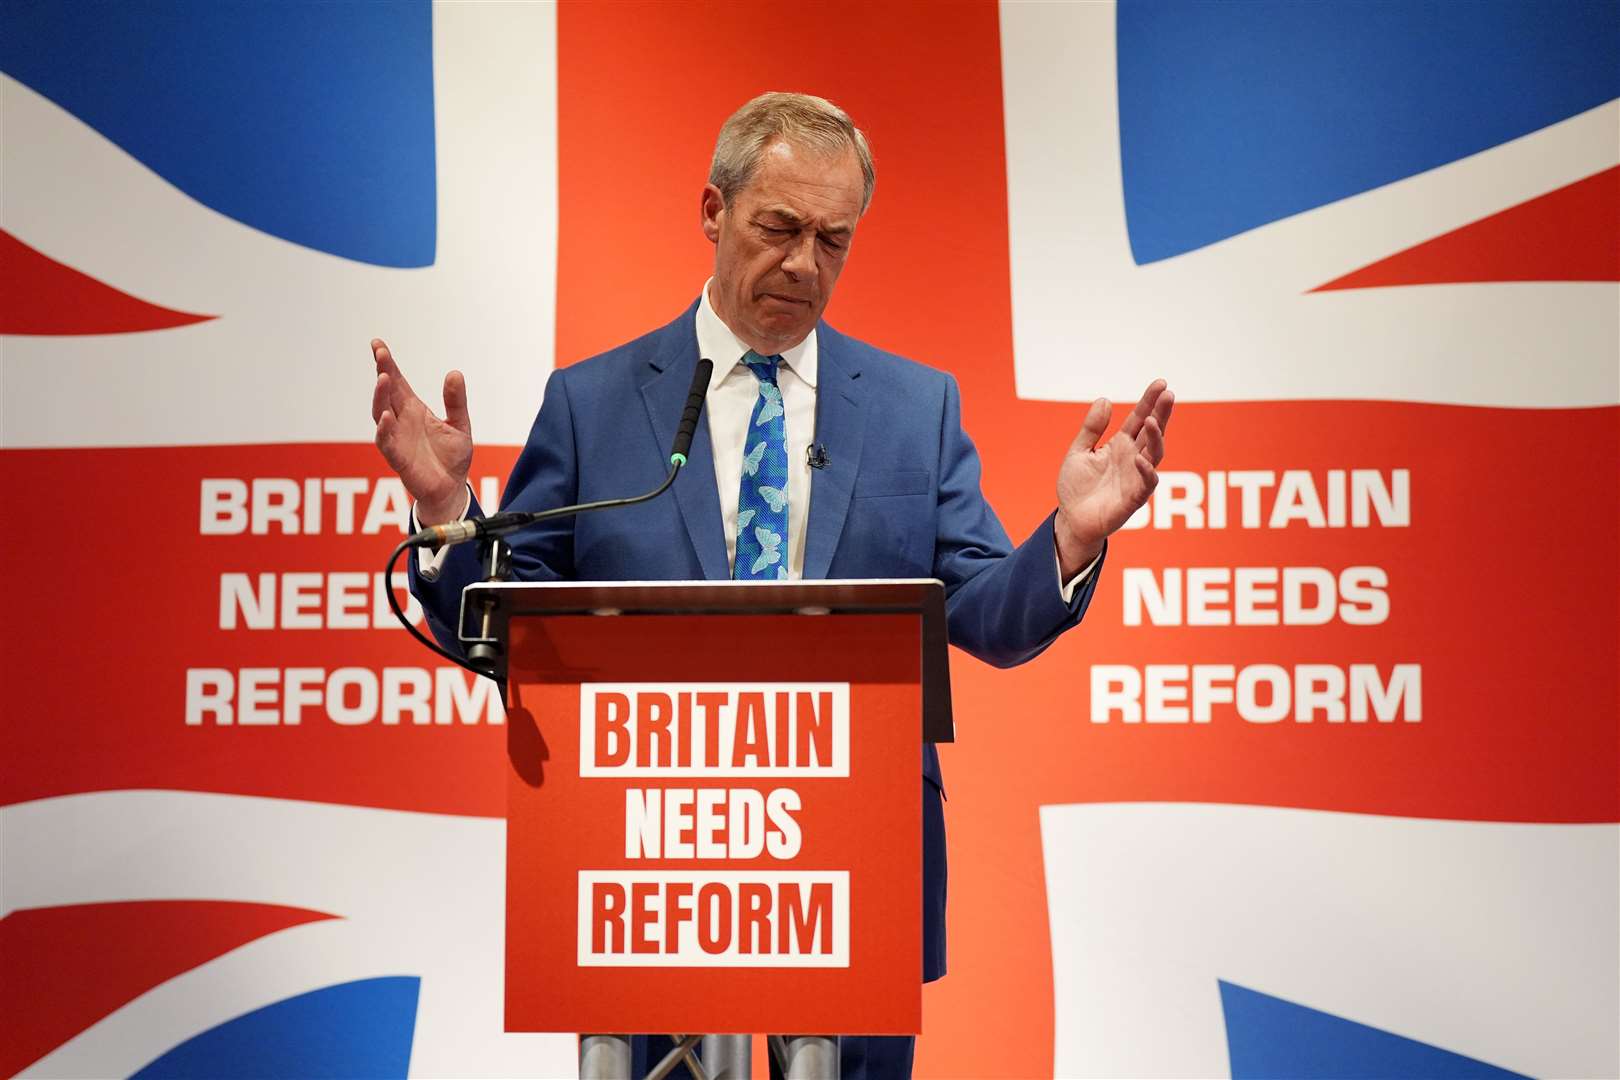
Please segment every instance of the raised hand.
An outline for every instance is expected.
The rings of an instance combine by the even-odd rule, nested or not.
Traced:
[[[1174,405],[1174,396],[1163,380],[1155,380],[1147,389],[1120,430],[1103,445],[1097,445],[1110,421],[1114,406],[1106,399],[1099,399],[1092,404],[1061,465],[1057,486],[1059,510],[1056,520],[1057,545],[1064,580],[1081,571],[1101,551],[1104,541],[1144,504],[1158,483],[1157,467],[1164,455],[1164,434]]]
[[[388,464],[400,477],[408,493],[416,502],[417,521],[424,526],[455,520],[464,506],[466,480],[474,452],[464,379],[460,371],[450,371],[443,384],[444,419],[437,416],[419,399],[397,366],[385,342],[374,338],[371,344],[377,375],[371,411],[376,425],[375,442]]]

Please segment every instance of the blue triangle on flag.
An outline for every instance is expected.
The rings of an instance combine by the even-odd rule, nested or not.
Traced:
[[[1436,1080],[1509,1080],[1523,1075],[1447,1050],[1218,979],[1227,1034],[1232,1080],[1273,1080],[1325,1080],[1427,1077]]]
[[[362,1077],[386,1080],[408,1077],[421,983],[417,976],[384,976],[325,987],[271,1003],[189,1037],[135,1073],[130,1080],[211,1080],[226,1076],[241,1080],[279,1080],[286,1077]]]
[[[67,111],[196,201],[255,229],[318,251],[382,267],[430,267],[436,260],[437,208],[433,9],[425,0],[361,3],[188,0],[82,0],[74,3],[5,3],[0,21],[0,70]],[[180,258],[178,246],[153,258]]]
[[[1137,265],[1161,261],[1482,152],[1614,100],[1620,92],[1620,23],[1613,0],[1475,0],[1471,2],[1327,3],[1269,0],[1223,3],[1165,0],[1118,4],[1116,26],[1119,146],[1129,243]]]

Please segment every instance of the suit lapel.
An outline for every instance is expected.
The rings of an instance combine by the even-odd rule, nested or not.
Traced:
[[[705,417],[696,428],[688,460],[672,487],[686,529],[706,579],[723,580],[730,577],[708,426]],[[695,306],[662,333],[641,390],[658,446],[665,454],[672,444],[698,358],[693,316]]]
[[[805,579],[825,579],[843,531],[859,466],[865,427],[864,394],[861,387],[859,366],[842,337],[823,324],[818,332],[818,384],[815,442],[827,448],[827,467],[813,470],[803,575]]]

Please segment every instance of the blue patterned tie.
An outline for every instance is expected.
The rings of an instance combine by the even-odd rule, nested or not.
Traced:
[[[784,403],[776,379],[780,356],[762,357],[750,350],[741,360],[759,381],[759,392],[744,439],[744,452],[738,504],[736,553],[732,577],[737,580],[782,579],[788,578],[786,541],[788,518],[788,459],[786,446]]]

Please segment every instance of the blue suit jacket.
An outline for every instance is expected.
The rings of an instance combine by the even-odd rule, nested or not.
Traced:
[[[953,377],[842,335],[824,323],[818,327],[817,443],[825,445],[830,463],[813,477],[805,543],[804,578],[938,577],[945,583],[950,642],[990,663],[1007,667],[1033,658],[1082,616],[1095,587],[1095,572],[1066,605],[1057,582],[1051,516],[1015,548],[980,492],[980,465],[973,445],[961,428],[959,394]],[[536,421],[505,489],[503,509],[534,510],[641,493],[659,484],[697,361],[693,305],[674,322],[631,343],[552,374]],[[730,576],[707,424],[699,424],[687,464],[669,496],[632,507],[541,524],[514,537],[513,573],[519,580],[727,580]],[[945,849],[940,768],[935,748],[924,745],[924,979],[939,978],[945,971]],[[451,550],[436,583],[422,581],[411,562],[412,586],[439,641],[459,652],[454,627],[461,589],[481,576],[469,544]]]

